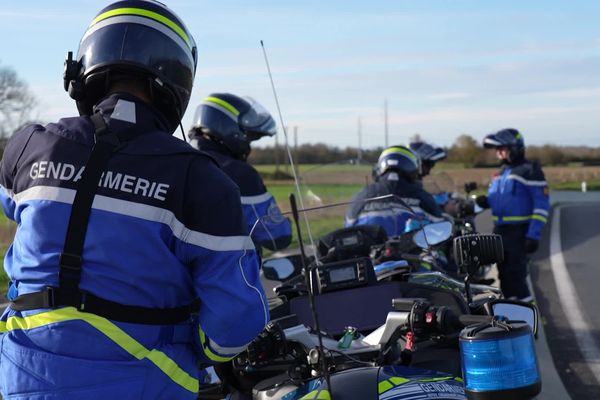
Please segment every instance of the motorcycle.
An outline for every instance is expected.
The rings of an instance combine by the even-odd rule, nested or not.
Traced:
[[[271,323],[246,351],[231,362],[216,369],[227,384],[219,386],[216,396],[229,392],[230,398],[279,399],[345,398],[358,399],[448,399],[483,398],[490,393],[509,393],[529,398],[539,389],[539,374],[534,377],[537,366],[524,368],[526,361],[536,363],[533,346],[528,347],[527,360],[514,353],[510,366],[506,361],[505,371],[521,371],[527,382],[497,378],[493,387],[480,382],[481,369],[470,369],[469,361],[482,355],[476,351],[469,353],[471,343],[477,343],[491,333],[500,342],[531,334],[537,328],[537,312],[534,306],[503,300],[496,289],[459,282],[442,273],[414,274],[409,266],[396,268],[384,278],[378,277],[373,266],[372,249],[385,245],[387,238],[376,225],[340,229],[335,235],[326,235],[316,243],[307,244],[307,252],[264,260],[261,272],[267,281],[278,282],[270,297]],[[494,262],[501,254],[496,237],[477,235],[464,239],[454,251],[464,267],[475,264],[469,274],[476,272],[482,262]],[[448,223],[443,221],[425,226],[412,234],[413,245],[427,248],[448,238]],[[339,215],[332,206],[306,208],[302,214]],[[479,322],[470,337],[462,328]],[[507,360],[497,354],[488,361]],[[223,398],[211,397],[205,389],[200,398]],[[468,240],[483,244],[479,246],[470,245]],[[303,222],[310,227],[310,217]],[[295,212],[296,226],[300,219]]]
[[[282,302],[271,309],[272,321],[262,334],[251,344],[248,350],[219,371],[236,398],[269,399],[444,399],[531,398],[539,392],[540,384],[532,338],[537,328],[537,310],[532,305],[490,297],[470,303],[446,288],[424,285],[408,281],[378,281],[368,258],[354,258],[306,266],[300,257],[266,260],[262,268],[283,282],[302,264],[305,274],[304,286],[297,284],[278,293]],[[489,262],[502,254],[501,243],[495,235],[476,235],[455,243],[455,251],[463,266],[474,272],[481,263],[475,259]],[[425,240],[431,239],[432,228],[423,228],[422,233]],[[487,346],[484,351],[478,347],[482,342]],[[499,365],[502,373],[495,375]]]

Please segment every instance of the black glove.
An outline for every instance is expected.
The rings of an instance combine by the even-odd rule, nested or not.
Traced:
[[[486,195],[479,195],[481,196],[477,196],[475,199],[476,204],[480,207],[486,209],[490,207],[489,205],[488,198]]]
[[[286,346],[285,335],[282,328],[276,322],[270,321],[261,333],[248,345],[247,352],[248,359],[251,364],[255,365],[263,363],[275,357],[285,355],[286,351]]]
[[[528,254],[536,252],[539,246],[539,241],[534,239],[527,238],[525,242],[525,245],[526,253],[529,253]]]

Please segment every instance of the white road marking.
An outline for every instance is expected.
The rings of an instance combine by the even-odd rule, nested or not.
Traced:
[[[552,220],[550,247],[550,260],[558,295],[563,307],[564,313],[569,324],[575,335],[576,340],[582,355],[597,381],[600,382],[600,351],[591,334],[591,328],[583,314],[581,303],[577,296],[577,292],[569,274],[562,251],[560,231],[560,215],[561,207],[557,205],[554,209],[554,216]]]

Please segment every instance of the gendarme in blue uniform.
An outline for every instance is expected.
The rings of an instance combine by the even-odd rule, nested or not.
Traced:
[[[431,219],[441,218],[442,214],[440,209],[431,195],[426,192],[418,182],[411,182],[396,172],[390,171],[381,176],[377,182],[371,184],[365,188],[354,197],[352,204],[346,215],[345,226],[350,226],[368,224],[377,224],[383,226],[389,237],[397,236],[403,233],[405,229],[406,221],[416,213]],[[394,198],[374,201],[364,201],[367,199],[386,195],[395,195],[407,204],[411,210]]]
[[[244,225],[239,190],[211,158],[170,135],[158,115],[149,107],[126,95],[111,95],[97,106],[111,130],[117,132],[127,130],[128,139],[111,158],[99,182],[86,234],[80,289],[121,304],[157,308],[173,308],[199,301],[198,313],[185,322],[174,325],[147,325],[117,322],[69,307],[18,312],[8,307],[0,321],[1,340],[0,389],[4,398],[106,398],[111,395],[129,399],[154,398],[177,399],[197,399],[199,364],[226,361],[241,351],[262,330],[269,317],[264,294],[259,280],[257,255]],[[6,256],[4,266],[19,295],[35,292],[58,285],[59,255],[62,251],[76,186],[93,145],[95,129],[88,116],[64,119],[44,127],[36,125],[25,128],[12,137],[5,150],[0,172],[0,198],[6,215],[18,223],[17,235]]]
[[[524,159],[513,165],[504,165],[499,175],[494,178],[489,188],[488,199],[495,225],[499,226],[506,225],[526,225],[526,237],[536,240],[540,240],[541,232],[547,221],[549,208],[548,186],[540,166],[536,163]]]
[[[494,232],[502,236],[504,250],[504,260],[498,264],[498,273],[501,288],[505,297],[529,301],[533,299],[526,280],[528,272],[527,241],[539,242],[542,229],[547,221],[550,206],[548,193],[548,186],[543,173],[538,164],[522,158],[518,161],[504,165],[498,176],[494,178],[489,188],[488,197],[488,202],[492,212],[492,217],[495,225]]]
[[[283,216],[273,196],[269,193],[257,171],[245,161],[236,158],[223,146],[207,138],[199,137],[192,140],[192,144],[215,158],[226,174],[236,183],[240,190],[242,206],[251,237],[257,246],[261,246],[273,251],[284,249],[291,243],[291,226],[289,220]]]

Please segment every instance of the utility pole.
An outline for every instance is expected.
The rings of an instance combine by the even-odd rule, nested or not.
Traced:
[[[389,147],[388,138],[389,138],[388,129],[388,104],[387,97],[384,102],[384,122],[385,142],[385,146],[386,148]]]
[[[279,174],[279,164],[280,166],[279,154],[278,135],[275,135],[275,176],[278,176]]]
[[[296,126],[295,125],[293,130],[294,140],[294,153],[295,157],[298,157],[298,127]]]
[[[362,132],[361,119],[362,118],[358,117],[358,127],[357,125],[358,133],[358,143],[357,158],[359,165],[362,160]]]
[[[296,174],[299,175],[299,166],[300,164],[298,150],[298,126],[294,126],[293,132],[294,138],[294,149],[293,153],[296,169]]]
[[[285,139],[285,148],[286,152],[284,154],[288,155],[287,154],[287,150],[289,149],[288,136],[287,134],[288,130],[286,126],[284,131],[286,132]],[[289,173],[288,164],[289,166],[289,159],[288,162],[285,163],[285,169],[286,173]],[[285,160],[285,157],[284,158]]]

